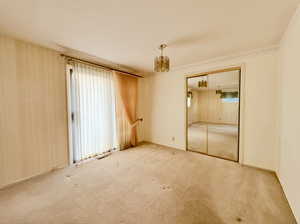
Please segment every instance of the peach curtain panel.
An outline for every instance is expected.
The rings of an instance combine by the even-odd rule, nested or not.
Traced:
[[[116,88],[116,111],[118,135],[118,139],[120,148],[122,150],[136,145],[137,141],[137,132],[135,124],[137,119],[137,98],[138,94],[137,89],[138,82],[137,78],[118,72],[114,72],[114,76]]]

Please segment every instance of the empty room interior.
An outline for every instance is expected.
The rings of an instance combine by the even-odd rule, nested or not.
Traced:
[[[236,223],[259,224],[295,224],[300,222],[300,107],[298,87],[300,80],[300,0],[273,1],[269,0],[238,1],[194,0],[181,1],[177,0],[154,1],[120,0],[104,1],[36,0],[0,0],[0,224],[158,224],[229,224]]]

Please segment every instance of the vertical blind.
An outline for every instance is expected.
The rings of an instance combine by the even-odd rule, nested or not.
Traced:
[[[71,77],[71,104],[73,116],[72,132],[73,136],[73,159],[75,162],[108,151],[117,147],[116,120],[115,105],[115,91],[112,72],[96,67],[76,62],[73,62],[73,71]]]

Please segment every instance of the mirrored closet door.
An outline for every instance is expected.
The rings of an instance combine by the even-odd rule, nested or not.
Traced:
[[[234,161],[238,161],[239,151],[239,121],[240,87],[240,69],[232,70],[200,75],[187,78],[187,95],[186,99],[187,103],[187,150],[197,152],[217,157]]]

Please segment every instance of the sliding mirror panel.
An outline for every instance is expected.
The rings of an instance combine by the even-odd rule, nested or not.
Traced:
[[[202,77],[189,78],[187,82],[188,87],[187,98],[187,119],[188,123],[187,132],[188,133],[187,140],[188,150],[207,154],[208,147],[207,138],[207,127],[206,123],[202,121],[201,116],[205,116],[206,110],[205,112],[206,105],[202,98],[202,91],[206,88],[198,85],[206,86],[207,82],[207,76],[200,76]]]

